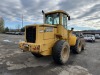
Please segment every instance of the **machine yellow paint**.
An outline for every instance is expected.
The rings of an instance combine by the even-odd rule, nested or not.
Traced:
[[[70,44],[68,45],[73,46],[77,43],[76,42],[77,37],[71,33],[73,32],[72,30],[68,30],[65,28],[64,27],[62,24],[62,14],[68,15],[66,16],[69,18],[70,18],[69,14],[61,10],[58,10],[50,12],[44,14],[44,22],[45,20],[45,15],[50,14],[56,13],[60,13],[60,19],[59,24],[55,25],[45,24],[46,23],[39,25],[34,24],[36,25],[27,25],[25,28],[25,41],[19,43],[20,50],[21,49],[24,51],[31,51],[29,52],[40,54],[44,56],[51,55],[52,55],[52,49],[55,43],[59,40],[65,40]],[[29,27],[35,27],[36,29],[36,38],[34,43],[28,42],[27,43],[26,34],[26,28],[27,28]],[[49,31],[46,31],[46,29],[48,29],[49,27]],[[33,35],[35,35],[34,33]],[[50,31],[51,30],[53,31]]]

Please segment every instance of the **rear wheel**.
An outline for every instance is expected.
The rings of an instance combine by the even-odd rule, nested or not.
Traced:
[[[34,56],[38,58],[41,57],[42,57],[42,55],[30,52],[34,55]]]
[[[82,48],[82,42],[79,38],[78,40],[77,38],[75,46],[72,47],[72,51],[77,54],[81,53],[82,49],[84,49],[84,45]]]
[[[58,40],[60,41],[57,41],[53,48],[52,53],[53,58],[56,63],[59,64],[65,64],[67,61],[69,57],[70,52],[70,48],[68,43],[67,42],[63,40]]]

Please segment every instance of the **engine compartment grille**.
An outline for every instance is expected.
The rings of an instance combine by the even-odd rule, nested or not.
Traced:
[[[36,27],[34,26],[29,26],[31,27],[26,27],[26,41],[31,43],[35,43],[36,39]]]

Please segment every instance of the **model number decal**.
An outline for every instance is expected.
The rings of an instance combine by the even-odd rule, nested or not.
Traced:
[[[44,30],[40,30],[41,33],[45,31]]]
[[[45,32],[52,32],[53,31],[53,27],[46,27],[45,30]]]

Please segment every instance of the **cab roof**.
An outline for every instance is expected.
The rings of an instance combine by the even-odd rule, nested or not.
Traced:
[[[54,11],[53,11],[45,13],[46,14],[58,13],[62,13],[67,15],[69,18],[69,14],[66,12],[62,10],[56,10]]]

